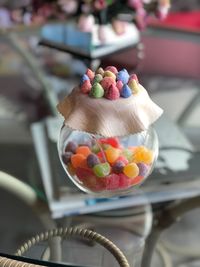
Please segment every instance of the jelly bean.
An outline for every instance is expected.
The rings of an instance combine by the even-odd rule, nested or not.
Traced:
[[[90,96],[96,98],[102,98],[104,94],[104,90],[100,83],[94,83],[92,87],[90,92]]]
[[[94,172],[96,176],[100,177],[104,177],[108,175],[109,175],[111,167],[110,169],[110,167],[109,163],[105,162],[107,163],[102,163],[94,166],[93,169]]]
[[[91,155],[91,151],[89,147],[87,146],[79,146],[78,148],[77,146],[76,152],[77,154],[81,154],[85,156],[86,158],[90,153]]]
[[[128,164],[124,167],[123,172],[127,177],[132,178],[136,178],[134,177],[138,176],[139,172],[139,170],[138,166],[134,163],[130,163]]]
[[[129,162],[125,156],[121,155],[117,158],[117,161],[122,161],[126,166]]]
[[[105,91],[109,89],[109,88],[113,83],[115,85],[116,84],[115,80],[111,77],[104,77],[100,83],[103,88]]]
[[[96,165],[100,163],[100,161],[97,155],[93,154],[89,154],[91,155],[88,155],[87,160],[87,164],[89,168],[92,168]]]
[[[75,154],[71,156],[71,162],[73,167],[76,168],[82,165],[80,164],[83,164],[83,161],[87,158],[83,155],[81,154]]]
[[[147,165],[143,163],[138,163],[137,165],[139,169],[139,176],[146,176],[148,172],[149,168],[148,165]]]
[[[117,73],[117,80],[123,81],[121,82],[124,84],[128,83],[129,77],[129,75],[126,69],[123,69]]]
[[[125,165],[123,161],[120,161],[118,160],[113,164],[112,169],[113,172],[119,174],[117,173],[122,173]]]
[[[119,175],[115,174],[110,174],[110,175],[106,177],[106,189],[109,190],[114,190],[119,188],[119,177],[120,179]]]
[[[90,82],[90,80],[87,80],[82,83],[84,84],[82,84],[80,89],[82,93],[87,94],[91,91],[92,86]]]
[[[127,84],[126,84],[125,83],[120,92],[120,94],[123,98],[127,98],[131,96],[132,94],[132,92],[130,88]]]
[[[65,148],[65,152],[69,152],[76,153],[77,145],[75,142],[71,141],[69,141],[66,146]]]
[[[120,150],[112,147],[110,147],[106,150],[105,151],[106,157],[109,163],[112,163],[116,161],[120,154]]]
[[[110,71],[116,75],[118,72],[117,68],[114,66],[107,66],[105,69],[105,71]]]
[[[65,152],[62,156],[62,161],[67,165],[71,160],[71,156],[74,154],[72,152],[68,151],[69,152]]]
[[[89,82],[89,77],[85,74],[81,77],[81,83],[80,81],[81,86],[87,79]]]
[[[116,80],[116,75],[112,72],[108,70],[104,72],[104,77],[110,77],[114,79],[112,80]]]
[[[97,83],[101,82],[101,81],[103,78],[101,74],[96,74],[94,78],[93,83],[97,82]]]
[[[103,77],[104,72],[103,68],[99,67],[96,72],[96,74],[101,74]]]
[[[137,82],[135,81],[137,80],[133,80],[129,81],[128,85],[130,89],[131,89],[133,94],[137,94],[139,91],[139,86]]]
[[[131,179],[125,175],[121,173],[119,175],[119,188],[126,188],[130,186],[131,184],[131,180],[133,179]]]
[[[115,100],[119,98],[120,96],[120,94],[118,88],[114,85],[113,84],[109,87],[110,88],[106,90],[105,97],[110,100]]]
[[[95,74],[92,70],[88,68],[86,72],[86,75],[89,77],[90,81],[93,81]]]

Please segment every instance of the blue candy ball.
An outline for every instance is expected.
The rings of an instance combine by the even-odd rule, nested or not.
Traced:
[[[122,97],[127,98],[131,96],[132,94],[132,92],[130,88],[126,83],[122,88],[121,92],[120,93],[120,94]]]

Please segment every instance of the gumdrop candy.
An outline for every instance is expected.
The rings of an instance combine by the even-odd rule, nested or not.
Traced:
[[[96,74],[99,74],[103,76],[104,75],[104,71],[102,67],[99,67],[96,72]]]
[[[84,84],[82,84],[80,89],[82,93],[87,94],[91,91],[92,86],[90,80],[87,80],[82,83]]]
[[[120,96],[120,94],[118,88],[114,85],[113,84],[109,87],[110,88],[106,90],[105,97],[110,100],[115,100],[119,98]]]
[[[137,164],[133,163],[130,163],[128,164],[124,167],[123,172],[127,177],[132,178],[136,178],[134,177],[138,176],[139,172],[139,168],[138,168]]]
[[[104,90],[100,83],[94,83],[92,86],[90,93],[90,97],[91,96],[95,98],[102,98],[104,94]]]
[[[91,147],[91,151],[96,154],[99,152],[100,152],[100,146],[97,144],[95,144]]]
[[[65,162],[63,163],[67,165],[71,160],[71,156],[74,154],[72,152],[68,151],[69,152],[65,152],[62,156],[62,161]]]
[[[123,69],[117,73],[117,80],[120,81],[118,80],[122,81],[123,84],[127,84],[129,79],[129,75],[126,69]]]
[[[104,77],[100,74],[96,74],[94,78],[93,83],[98,82],[96,83],[100,83],[103,78]]]
[[[121,88],[120,94],[122,97],[127,98],[131,96],[132,94],[132,92],[130,88],[126,83],[124,86],[123,84],[122,90]]]
[[[86,158],[90,153],[91,155],[91,151],[89,147],[87,146],[79,146],[78,148],[77,146],[76,152],[77,154],[81,154],[85,156]]]
[[[132,179],[130,179],[131,181],[131,185],[136,185],[141,183],[144,179],[144,177],[142,176],[138,176]]]
[[[93,154],[89,154],[91,155],[88,155],[87,160],[87,164],[89,168],[92,168],[96,165],[100,163],[100,161],[97,155]]]
[[[109,163],[105,162],[107,163],[101,163],[97,165],[96,164],[93,168],[93,170],[96,176],[100,177],[104,177],[110,174],[110,170],[111,170]]]
[[[115,174],[110,174],[110,175],[106,177],[106,189],[108,190],[112,190],[119,189],[119,179],[120,179],[119,175]]]
[[[147,174],[149,169],[148,165],[147,165],[143,163],[137,163],[137,165],[139,169],[139,176],[146,176],[146,174]]]
[[[133,158],[133,152],[131,150],[127,149],[123,149],[122,154],[123,155],[126,157],[129,162],[131,162]]]
[[[121,147],[119,139],[116,137],[111,137],[109,138],[103,138],[99,139],[99,142],[102,144],[108,144],[115,148],[119,148]]]
[[[125,156],[121,155],[117,158],[117,161],[121,161],[126,165],[130,162],[128,160]]]
[[[116,148],[110,147],[106,150],[105,151],[106,157],[109,163],[111,163],[115,162],[120,155],[120,150]]]
[[[131,184],[131,180],[133,179],[131,179],[122,173],[120,173],[119,176],[119,188],[126,188],[130,186]]]
[[[112,77],[104,77],[100,83],[103,88],[105,91],[109,89],[109,88],[113,83],[115,86],[116,82]]]
[[[86,72],[86,75],[89,77],[90,81],[93,81],[95,74],[92,70],[88,68]]]
[[[114,79],[112,80],[116,80],[116,75],[112,72],[108,70],[107,69],[104,73],[104,77],[110,77]]]
[[[89,177],[93,178],[94,179],[96,178],[91,169],[87,169],[79,167],[77,167],[76,170],[75,175],[76,173],[76,176],[80,179],[78,180],[82,181],[88,178]]]
[[[85,81],[89,80],[88,81],[90,80],[88,76],[85,74],[81,77],[80,85],[82,85]]]
[[[152,163],[154,159],[154,155],[152,151],[143,146],[138,146],[140,147],[136,147],[134,153],[133,157],[133,161],[136,163],[140,163],[141,162],[146,164],[150,164]]]
[[[117,173],[122,173],[125,165],[123,161],[120,161],[118,160],[113,164],[112,169],[113,172],[119,174]]]
[[[131,80],[135,80],[138,84],[139,82],[138,78],[136,74],[131,74],[133,75],[130,75],[129,79],[129,83]]]
[[[65,148],[65,152],[69,152],[76,153],[77,145],[75,142],[71,141],[69,141],[66,146]]]
[[[120,80],[116,82],[116,86],[118,89],[120,93],[123,87],[123,85],[122,80],[121,82]]]
[[[84,160],[85,162],[86,157],[84,155],[80,154],[73,154],[71,157],[71,162],[73,167],[76,168],[80,166],[81,166],[81,163],[82,165]]]
[[[137,94],[139,91],[139,86],[137,82],[135,81],[137,80],[132,80],[128,82],[128,85],[132,91],[133,94]]]
[[[116,75],[118,72],[117,68],[114,66],[107,66],[105,69],[105,71],[110,71]]]

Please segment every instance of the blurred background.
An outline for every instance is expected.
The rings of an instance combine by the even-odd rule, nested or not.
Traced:
[[[68,93],[79,81],[81,76],[88,68],[95,69],[99,66],[115,65],[118,69],[125,67],[130,72],[136,72],[142,85],[146,88],[154,101],[163,108],[165,113],[173,123],[180,127],[182,134],[198,152],[200,148],[200,20],[200,0],[183,1],[179,0],[164,1],[80,1],[70,0],[48,1],[36,0],[12,1],[0,0],[0,171],[8,173],[31,186],[40,200],[48,204],[42,178],[41,163],[36,152],[36,142],[33,136],[33,124],[40,122],[46,122],[47,118],[57,117],[56,105],[62,97]],[[11,190],[2,185],[0,189],[0,206],[1,210],[0,221],[0,251],[4,252],[13,253],[22,241],[39,231],[43,230],[44,226],[36,214]],[[182,231],[173,229],[178,235],[177,239],[173,241],[174,231],[170,237],[171,243],[176,242],[184,229],[188,229],[187,239],[200,249],[200,245],[197,239],[200,233],[200,228],[192,222],[187,217]],[[61,179],[63,174],[54,151],[53,170]],[[199,209],[191,217],[198,221]],[[191,265],[172,265],[175,266],[200,266],[198,262]],[[154,266],[162,266],[157,257]],[[56,126],[51,126],[52,131],[56,130]],[[196,232],[190,232],[193,227]],[[166,139],[171,137],[166,135]]]

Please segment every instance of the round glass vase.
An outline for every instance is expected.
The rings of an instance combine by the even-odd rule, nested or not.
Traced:
[[[154,167],[158,154],[158,140],[156,132],[152,126],[147,130],[142,132],[121,137],[105,137],[98,135],[91,134],[77,130],[73,130],[65,125],[63,125],[60,131],[60,134],[58,142],[58,151],[60,160],[67,175],[78,188],[87,193],[105,197],[109,197],[123,195],[129,193],[137,186],[143,183],[148,178]]]

